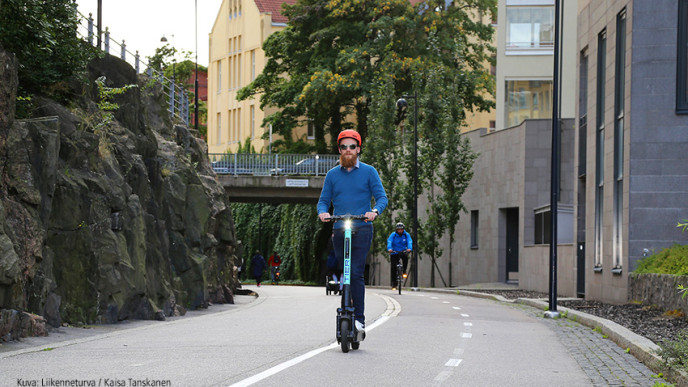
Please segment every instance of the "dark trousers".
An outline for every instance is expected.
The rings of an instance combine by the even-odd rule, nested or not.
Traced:
[[[399,253],[391,254],[390,257],[391,283],[392,287],[396,288],[400,284],[397,284],[397,265],[401,257],[403,264],[403,272],[406,272],[408,263],[408,254],[404,252]]]
[[[366,258],[372,242],[373,232],[373,227],[371,223],[352,230],[350,285],[353,303],[355,319],[361,323],[365,323],[365,296],[364,275]],[[343,265],[344,256],[344,228],[334,231],[333,243],[336,256],[340,264]]]

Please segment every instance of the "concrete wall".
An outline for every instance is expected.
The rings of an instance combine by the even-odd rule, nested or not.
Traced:
[[[585,191],[585,225],[586,265],[586,298],[619,303],[628,301],[628,273],[635,268],[645,249],[655,250],[688,240],[688,236],[675,227],[678,220],[687,218],[686,205],[688,201],[688,170],[685,166],[688,159],[688,116],[676,114],[677,0],[654,2],[626,0],[622,1],[589,2],[579,13],[579,51],[588,50],[588,96],[587,167]],[[621,266],[612,274],[614,251],[614,135],[615,114],[614,107],[616,72],[616,16],[625,8],[626,14],[626,37],[624,114],[623,199],[621,230]],[[597,78],[597,35],[606,28],[607,36],[604,123],[605,127],[603,216],[601,270],[593,271],[595,236],[595,138]]]
[[[643,249],[658,250],[676,243],[688,243],[688,234],[675,227],[678,220],[688,219],[688,115],[676,114],[676,76],[678,0],[664,0],[657,2],[634,1],[632,24],[632,54],[629,62],[631,74],[630,101],[629,172],[629,233],[628,254],[629,268],[634,269],[643,253]]]
[[[534,245],[534,209],[550,203],[551,139],[551,120],[527,120],[522,125],[504,130],[489,133],[485,130],[477,130],[466,133],[475,152],[480,153],[474,164],[474,176],[463,198],[467,211],[457,225],[454,246],[449,246],[449,238],[445,236],[439,241],[445,254],[437,260],[437,264],[447,285],[457,286],[472,283],[507,282],[506,261],[506,210],[512,208],[518,209],[519,261],[519,271],[516,276],[522,288],[547,292],[549,280],[549,245]],[[560,197],[562,213],[559,218],[560,239],[568,242],[559,246],[559,294],[574,295],[575,269],[574,249],[571,243],[573,236],[572,189],[573,171],[572,159],[573,145],[573,131],[572,120],[564,120],[562,127],[562,160],[568,160],[562,164],[562,184]],[[423,287],[431,286],[432,264],[429,257],[424,256],[419,265],[419,285]],[[470,247],[471,227],[470,213],[474,210],[479,210],[479,243],[477,248]],[[389,265],[385,260],[378,258],[382,284],[389,284]],[[421,197],[419,201],[419,212],[423,214],[428,205],[427,198]],[[435,287],[445,286],[436,272]]]

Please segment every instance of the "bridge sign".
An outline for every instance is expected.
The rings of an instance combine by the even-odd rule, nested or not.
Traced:
[[[285,186],[288,187],[309,187],[309,180],[307,179],[286,179]]]

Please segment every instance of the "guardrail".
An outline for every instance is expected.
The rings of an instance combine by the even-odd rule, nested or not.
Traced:
[[[302,175],[323,176],[332,168],[339,164],[339,155],[324,154],[237,154],[219,153],[221,154],[208,154],[211,165],[216,174],[239,175],[269,176],[278,175]]]
[[[183,121],[188,126],[190,114],[188,92],[181,86],[176,84],[175,80],[167,78],[160,72],[151,68],[147,62],[142,62],[147,68],[146,73],[149,77],[157,80],[161,83],[164,93],[168,96],[169,104],[168,110],[170,113]],[[124,40],[120,43],[110,37],[110,32],[107,26],[103,32],[104,53],[110,54],[110,49],[111,43],[119,47],[120,58],[130,64],[135,70],[137,75],[140,73],[141,60],[138,51],[134,54],[127,50]],[[98,46],[94,42],[95,35],[94,30],[97,26],[94,21],[91,13],[87,19],[87,17],[77,11],[80,18],[80,24],[77,31],[81,38],[86,40],[91,46]],[[131,59],[133,57],[133,64]]]

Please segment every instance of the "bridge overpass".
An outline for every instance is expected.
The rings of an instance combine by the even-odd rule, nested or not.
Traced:
[[[277,204],[282,203],[294,203],[313,204],[317,203],[327,171],[338,164],[338,155],[278,154],[209,154],[209,158],[218,180],[225,187],[229,199],[235,202],[257,202]]]
[[[265,203],[277,204],[286,203],[317,204],[324,180],[324,176],[263,176],[219,174],[217,177],[218,181],[225,187],[229,199],[234,202]]]

